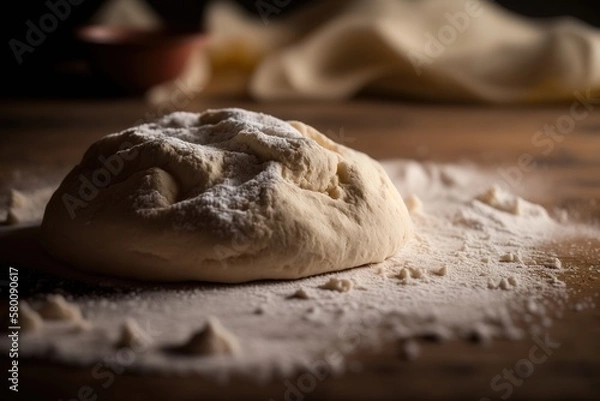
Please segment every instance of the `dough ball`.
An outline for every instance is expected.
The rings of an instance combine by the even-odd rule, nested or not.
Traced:
[[[403,201],[381,166],[366,155],[335,143],[311,127],[299,122],[286,122],[271,116],[239,109],[221,109],[196,113],[178,112],[167,115],[156,121],[104,137],[92,145],[79,164],[68,174],[47,205],[42,225],[42,242],[49,254],[77,268],[91,272],[139,279],[169,281],[196,280],[232,283],[263,279],[294,279],[382,261],[395,254],[411,235],[412,225]]]

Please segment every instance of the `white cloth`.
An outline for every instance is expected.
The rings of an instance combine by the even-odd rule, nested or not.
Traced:
[[[515,15],[490,2],[482,0],[355,0],[320,3],[282,20],[274,20],[275,11],[263,12],[262,19],[251,19],[230,3],[215,3],[208,11],[206,23],[213,43],[212,56],[241,50],[246,68],[251,67],[247,89],[254,98],[267,100],[284,99],[345,99],[362,91],[396,97],[500,103],[518,103],[568,100],[576,97],[578,93],[600,93],[600,31],[577,20],[566,18],[537,22]]]

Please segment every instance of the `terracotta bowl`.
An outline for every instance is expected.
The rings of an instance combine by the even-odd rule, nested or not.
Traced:
[[[205,45],[207,41],[207,35],[198,31],[152,30],[143,30],[102,26],[87,26],[77,30],[77,36],[87,49],[87,53],[93,70],[101,74],[111,82],[127,92],[142,92],[158,84],[173,80],[183,72],[191,55]]]

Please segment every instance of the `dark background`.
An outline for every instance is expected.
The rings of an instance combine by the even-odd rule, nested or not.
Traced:
[[[23,63],[18,64],[8,43],[12,37],[25,43],[26,21],[30,20],[37,25],[40,17],[49,11],[47,2],[60,3],[68,0],[21,0],[4,3],[3,20],[4,32],[3,36],[4,73],[1,80],[2,95],[15,96],[49,96],[98,94],[98,90],[89,90],[90,82],[73,82],[73,70],[79,67],[68,60],[81,59],[83,51],[73,37],[73,29],[86,23],[105,1],[99,0],[78,0],[80,4],[72,5],[68,18],[58,24],[57,29],[47,35],[43,43],[35,48],[35,52],[23,54]],[[545,18],[568,15],[581,19],[592,25],[600,27],[600,0],[533,0],[529,1],[507,0],[498,0],[496,3],[523,15],[535,18]],[[169,24],[188,29],[198,29],[206,5],[211,0],[145,0]],[[316,0],[290,0],[289,4],[281,10],[279,15],[273,15],[268,18],[279,18]],[[257,0],[237,0],[249,13],[258,15]]]

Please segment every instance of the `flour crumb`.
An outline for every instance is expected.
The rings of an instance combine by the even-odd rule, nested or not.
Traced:
[[[555,287],[566,287],[566,283],[565,282],[558,279],[557,277],[553,276],[552,276],[550,280],[550,283]]]
[[[76,322],[83,320],[80,309],[77,304],[68,302],[63,296],[58,294],[56,295],[50,295],[39,311],[39,313],[45,320],[62,320]]]
[[[447,266],[444,266],[437,270],[435,274],[439,276],[446,276],[447,274]]]
[[[409,212],[413,214],[419,214],[423,212],[423,206],[422,202],[417,196],[413,194],[404,199],[406,205]]]
[[[55,188],[49,188],[45,187],[28,192],[24,192],[14,189],[10,190],[8,197],[8,208],[5,222],[4,223],[8,225],[13,225],[36,222],[41,220],[43,216],[45,206],[49,200]]]
[[[553,257],[544,261],[543,264],[546,267],[553,269],[560,269],[562,268],[562,264],[561,260],[555,257]]]
[[[320,313],[320,309],[316,307],[312,306],[312,307],[307,308],[305,317],[314,318],[314,317],[319,315]],[[344,314],[344,310],[339,310],[340,314]]]
[[[518,281],[516,277],[512,276],[509,276],[507,280],[508,283],[513,286],[517,286],[518,285]]]
[[[21,329],[25,332],[30,332],[38,330],[43,327],[43,321],[39,313],[32,309],[26,301],[20,301],[19,306],[19,322]]]
[[[328,282],[320,286],[319,288],[329,290],[340,292],[347,292],[351,290],[354,286],[352,280],[347,279],[330,278]]]
[[[466,337],[471,341],[482,345],[486,345],[490,343],[494,335],[495,330],[487,324],[481,323],[477,323],[470,331]]]
[[[539,217],[549,218],[546,210],[542,206],[529,202],[502,189],[499,186],[495,185],[482,194],[476,197],[477,200],[495,209],[518,216]]]
[[[406,280],[410,279],[411,275],[410,270],[407,268],[402,268],[398,274],[397,273],[396,277],[402,280]]]
[[[530,313],[535,314],[542,313],[543,311],[543,309],[539,306],[540,305],[533,300],[534,299],[529,299],[526,304],[526,310]]]
[[[411,278],[415,278],[418,279],[423,277],[424,275],[422,269],[418,268],[410,268],[410,274]]]
[[[380,266],[377,266],[374,271],[376,275],[384,275],[384,274],[386,270],[384,267]]]
[[[401,342],[400,357],[405,360],[410,361],[417,359],[420,353],[420,347],[417,341],[410,339]]]
[[[510,285],[507,279],[506,278],[502,278],[499,283],[499,288],[503,290],[510,290]]]
[[[90,331],[93,327],[93,323],[89,321],[84,319],[81,319],[73,322],[73,327],[72,325],[71,331],[77,333],[81,333]]]
[[[288,296],[288,299],[299,299],[306,300],[311,298],[304,288],[300,288],[296,290],[292,295]]]
[[[395,276],[396,278],[400,279],[401,283],[401,284],[406,285],[411,284],[412,280],[411,278],[412,276],[411,268],[402,268],[399,273]]]
[[[518,256],[511,252],[505,254],[500,257],[499,261],[505,263],[513,262],[517,262],[521,259]]]
[[[127,319],[121,327],[120,337],[116,345],[119,348],[138,348],[147,346],[150,342],[146,335],[136,322],[132,319]]]
[[[213,356],[218,355],[231,355],[236,354],[240,351],[240,347],[236,337],[222,326],[220,322],[215,318],[210,318],[203,328],[191,336],[187,342],[178,349],[180,352],[191,355]]]
[[[395,277],[401,280],[409,281],[412,278],[418,279],[426,277],[424,272],[423,269],[419,268],[409,267],[405,267],[401,269],[399,273],[395,275]]]
[[[502,211],[517,215],[519,211],[518,208],[516,197],[509,193],[504,191],[498,186],[494,185],[485,192],[477,197],[477,200],[494,208]]]

